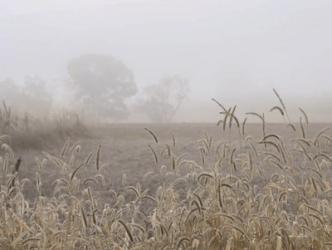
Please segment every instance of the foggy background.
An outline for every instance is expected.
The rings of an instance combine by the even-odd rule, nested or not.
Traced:
[[[172,121],[181,122],[215,122],[218,117],[218,108],[211,100],[212,96],[226,105],[238,104],[241,112],[251,111],[266,112],[278,102],[272,91],[272,87],[277,89],[297,118],[296,110],[299,105],[306,110],[312,121],[331,121],[331,108],[332,37],[331,32],[332,14],[332,2],[328,0],[302,1],[283,0],[275,1],[251,0],[104,0],[65,0],[52,1],[46,0],[14,0],[8,1],[0,0],[0,86],[3,90],[8,84],[9,78],[22,88],[32,79],[45,85],[45,91],[39,94],[30,88],[24,92],[32,104],[37,97],[44,96],[44,103],[52,97],[52,107],[71,107],[75,98],[75,89],[68,73],[68,62],[85,54],[110,55],[122,62],[132,72],[137,89],[136,93],[124,100],[131,113],[123,121],[149,121],[148,117],[135,107],[144,93],[144,88],[160,82],[164,77],[177,75],[188,83],[188,88]],[[268,114],[268,120],[274,120],[273,114]],[[35,102],[34,107],[40,106]]]

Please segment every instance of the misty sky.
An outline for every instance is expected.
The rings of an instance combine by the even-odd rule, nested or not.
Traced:
[[[210,98],[214,97],[232,104],[238,103],[249,106],[255,103],[273,105],[277,102],[269,102],[273,95],[271,90],[274,86],[287,99],[310,110],[313,105],[328,113],[328,108],[323,109],[330,101],[332,90],[332,35],[331,31],[332,19],[332,0],[326,0],[249,0],[75,0],[0,0],[0,79],[8,77],[20,79],[27,75],[38,75],[46,79],[52,84],[57,84],[67,78],[66,65],[71,58],[87,53],[108,53],[121,60],[133,70],[138,85],[143,86],[157,82],[163,76],[169,74],[181,74],[190,80],[192,89],[189,99],[182,112],[190,113],[191,120],[199,120],[188,104],[204,107],[211,105]],[[212,116],[202,115],[202,119],[208,119]],[[320,120],[322,115],[316,115]]]

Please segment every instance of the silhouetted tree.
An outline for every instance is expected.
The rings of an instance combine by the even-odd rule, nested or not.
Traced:
[[[73,82],[79,87],[78,91],[78,95],[85,107],[104,117],[116,119],[121,119],[126,118],[129,114],[128,109],[125,103],[126,98],[128,98],[136,94],[137,90],[132,71],[125,66],[121,61],[115,59],[109,55],[105,55],[87,54],[89,55],[84,55],[70,61],[68,65],[68,72]]]
[[[189,91],[189,84],[188,80],[176,75],[164,77],[158,84],[151,85],[144,88],[143,93],[143,99],[138,103],[139,110],[146,114],[152,122],[169,122],[173,119],[175,115]]]

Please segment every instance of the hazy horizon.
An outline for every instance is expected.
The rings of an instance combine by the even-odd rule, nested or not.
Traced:
[[[57,100],[61,103],[68,78],[67,65],[70,60],[84,54],[109,54],[120,60],[132,70],[139,92],[145,86],[156,83],[165,75],[178,74],[188,79],[190,84],[190,92],[173,120],[177,122],[214,122],[218,117],[218,108],[211,100],[212,96],[226,105],[238,104],[241,114],[248,111],[265,112],[278,103],[271,89],[276,88],[289,106],[294,120],[298,119],[297,106],[305,109],[312,121],[323,122],[331,121],[329,108],[332,104],[330,97],[332,90],[331,78],[332,70],[332,37],[329,31],[331,21],[332,2],[327,0],[311,1],[270,1],[256,0],[252,1],[196,0],[141,0],[49,1],[45,0],[25,1],[15,0],[11,1],[0,1],[0,79],[11,78],[20,84],[27,75],[39,75],[54,91]],[[133,113],[127,121],[145,121],[140,116]],[[268,114],[269,120],[274,121],[275,116]]]

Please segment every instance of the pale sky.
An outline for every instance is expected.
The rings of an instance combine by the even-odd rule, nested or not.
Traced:
[[[0,0],[0,79],[8,77],[20,79],[27,75],[39,75],[52,83],[66,79],[66,64],[71,58],[87,53],[108,53],[121,60],[134,72],[137,84],[143,86],[157,82],[163,76],[169,74],[179,74],[190,79],[192,91],[182,112],[188,114],[188,120],[213,119],[213,115],[208,115],[202,110],[212,105],[209,98],[214,97],[231,104],[237,103],[245,107],[256,107],[254,103],[267,106],[265,110],[275,104],[272,88],[277,88],[289,103],[322,112],[313,115],[322,120],[329,118],[331,111],[322,107],[331,104],[332,84],[332,0],[249,0],[73,0]],[[203,113],[196,115],[200,105]],[[195,106],[195,112],[190,108]]]

